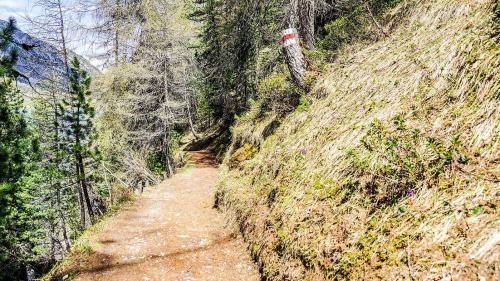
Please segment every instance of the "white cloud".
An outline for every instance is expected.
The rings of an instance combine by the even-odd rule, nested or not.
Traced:
[[[10,17],[14,17],[19,19],[21,17],[25,15],[28,11],[29,4],[29,0],[0,0],[0,19],[6,20]]]
[[[28,14],[23,12],[5,11],[1,9],[0,10],[0,20],[7,20],[11,17],[14,17],[18,22],[19,25],[20,20]]]
[[[0,9],[7,9],[14,10],[18,10],[26,8],[27,4],[28,4],[27,1],[20,0],[14,1],[16,0],[0,0]]]

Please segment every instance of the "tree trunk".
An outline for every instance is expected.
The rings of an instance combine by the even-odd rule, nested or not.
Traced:
[[[295,27],[299,24],[298,15],[298,8],[299,4],[298,2],[303,0],[291,0],[289,5],[288,8],[286,20],[285,24],[286,26],[284,27],[291,28]]]
[[[118,30],[115,31],[114,40],[114,49],[115,65],[118,65],[119,61],[119,46],[118,48],[119,40],[119,35]]]
[[[83,158],[81,154],[79,153],[78,152],[76,156],[77,160],[77,165],[80,172],[80,176],[79,179],[83,194],[90,220],[91,223],[94,223],[94,214],[89,194],[89,188],[86,180],[85,169],[83,162]]]
[[[61,40],[62,53],[64,61],[66,73],[66,75],[69,79],[69,62],[67,49],[65,35],[65,27],[63,14],[61,1],[59,0],[58,0],[57,5],[58,5],[59,15],[59,24]]]
[[[118,65],[119,61],[119,34],[118,19],[120,15],[117,13],[120,13],[120,8],[119,6],[120,4],[118,0],[116,0],[115,3],[115,13],[116,13],[113,20],[114,31],[113,40],[114,45],[113,47],[114,49],[115,65]]]
[[[195,139],[199,139],[199,137],[196,131],[195,132],[193,121],[190,107],[188,105],[188,110],[187,108],[188,114],[188,122],[189,120],[190,129],[192,133],[195,138]],[[189,104],[189,101],[188,102]]]
[[[293,28],[290,28],[283,31],[283,37],[282,41],[284,52],[285,59],[289,69],[290,73],[295,84],[306,91],[310,90],[309,89],[304,80],[304,75],[306,71],[306,66],[304,56],[301,48],[299,42],[299,38],[297,32],[297,30]]]
[[[55,238],[54,237],[54,233],[56,233],[55,227],[53,222],[51,221],[49,221],[50,227],[50,232],[49,232],[51,244],[50,242],[50,255],[51,259],[55,261],[56,259],[56,245],[57,243]]]
[[[196,131],[195,131],[192,117],[191,108],[191,102],[189,98],[189,96],[186,90],[184,88],[184,98],[187,106],[188,120],[190,128],[191,131],[196,140],[197,139],[200,138],[199,137]],[[185,84],[184,82],[184,86],[185,88]]]
[[[164,66],[164,93],[163,108],[164,114],[163,118],[164,132],[164,137],[165,159],[166,169],[165,174],[166,172],[166,178],[170,177],[173,173],[173,168],[171,164],[170,157],[170,153],[169,144],[170,140],[169,136],[170,132],[169,120],[172,115],[168,106],[169,96],[168,98],[169,92],[168,76],[169,66],[168,59],[165,59]]]
[[[78,181],[77,179],[78,186],[77,184],[76,188],[78,195],[78,199],[80,207],[80,218],[82,229],[83,231],[86,227],[86,223],[85,206],[83,194],[80,183],[79,179],[80,177],[80,173],[78,167],[76,167],[76,171],[77,175],[76,174]]]
[[[314,39],[315,31],[315,0],[298,0],[298,16],[300,24],[300,34],[306,47],[311,50],[314,49],[315,43],[315,37]]]
[[[67,230],[67,226],[65,220],[64,214],[61,208],[62,202],[60,194],[60,187],[58,183],[57,190],[57,197],[58,211],[61,222],[61,226],[62,230],[63,238],[65,245],[65,251],[69,251],[71,247],[71,242],[68,236]]]
[[[55,159],[56,168],[60,169],[61,165],[61,146],[59,138],[59,120],[60,114],[58,108],[58,104],[54,93],[53,91],[51,96],[53,104],[54,110],[54,140],[55,154],[56,152]],[[56,182],[57,203],[57,207],[59,215],[61,222],[61,226],[63,235],[63,239],[65,244],[65,251],[69,251],[71,247],[71,242],[67,233],[67,227],[62,209],[61,190],[61,186],[60,182]]]
[[[107,187],[108,185],[109,199],[109,206],[113,206],[113,198],[114,200],[113,194],[113,190],[112,186],[109,182],[107,176],[107,171],[104,172],[104,177],[106,185]],[[102,164],[105,169],[105,166],[103,162]]]

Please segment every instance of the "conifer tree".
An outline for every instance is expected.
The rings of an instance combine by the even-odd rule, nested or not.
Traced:
[[[92,147],[93,135],[93,120],[95,111],[90,102],[91,96],[90,87],[91,79],[85,70],[83,70],[77,57],[74,57],[71,62],[70,73],[70,91],[67,98],[63,101],[63,117],[65,129],[65,138],[67,142],[67,148],[72,157],[77,180],[80,201],[82,226],[86,226],[85,211],[85,206],[91,223],[95,221],[95,208],[100,211],[99,206],[95,206],[92,202],[95,198],[91,198],[91,181],[87,173],[88,164],[96,160],[99,152]]]
[[[32,238],[30,227],[33,219],[31,215],[29,196],[27,189],[26,177],[30,171],[29,166],[35,151],[36,143],[25,117],[22,97],[15,86],[15,78],[16,72],[14,68],[17,58],[16,52],[12,49],[7,56],[0,58],[0,280],[22,276],[24,269],[25,261],[32,257],[31,251],[33,247],[31,242]],[[12,36],[16,28],[14,19],[10,19],[7,26],[0,33],[0,49],[7,50],[12,40]]]
[[[43,152],[43,156],[40,161],[32,179],[37,188],[33,191],[33,195],[39,199],[43,220],[48,227],[42,226],[46,231],[46,238],[47,244],[50,244],[48,256],[53,260],[56,260],[55,256],[69,250],[71,246],[70,236],[80,229],[77,224],[70,225],[72,221],[77,220],[78,216],[75,212],[76,195],[71,183],[74,175],[73,169],[70,169],[71,162],[68,158],[68,152],[64,148],[61,129],[62,125],[61,106],[57,101],[58,87],[55,82],[49,80],[47,90],[33,98],[31,102],[32,106],[31,114],[34,122],[38,129],[38,135],[41,140],[40,144],[40,148]]]

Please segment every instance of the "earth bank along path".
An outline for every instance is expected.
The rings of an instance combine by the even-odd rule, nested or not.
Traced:
[[[212,208],[214,187],[217,179],[218,171],[208,152],[192,152],[190,167],[146,193],[132,205],[111,218],[90,241],[98,245],[92,255],[93,261],[82,268],[78,268],[77,280],[107,281],[180,280],[259,280],[257,269],[251,260],[241,239],[226,228],[222,215]]]

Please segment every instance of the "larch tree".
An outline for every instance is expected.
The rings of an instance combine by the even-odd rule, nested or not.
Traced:
[[[116,65],[122,63],[130,62],[137,46],[141,31],[143,16],[141,12],[141,6],[142,0],[81,0],[79,4],[82,16],[91,16],[94,21],[90,24],[84,24],[80,26],[86,36],[90,38],[94,38],[93,41],[99,48],[103,50],[99,56],[107,65]]]
[[[137,8],[142,19],[140,23],[140,36],[133,38],[135,47],[131,50],[132,56],[129,60],[123,60],[109,69],[99,80],[99,93],[98,103],[101,114],[97,121],[101,136],[107,136],[112,129],[120,138],[103,138],[101,144],[117,148],[112,151],[104,151],[104,162],[109,171],[110,178],[120,178],[119,183],[142,189],[142,184],[158,182],[162,178],[171,176],[175,169],[173,158],[180,133],[184,130],[191,130],[195,136],[194,112],[195,104],[193,91],[190,83],[195,79],[196,67],[193,58],[193,51],[190,47],[196,35],[193,23],[184,17],[185,10],[184,1],[142,0]],[[129,14],[130,21],[137,21],[137,14]],[[124,151],[118,154],[116,149]]]
[[[63,60],[65,68],[64,76],[68,77],[70,68],[69,61],[69,44],[68,35],[69,26],[67,18],[69,11],[63,0],[35,0],[32,7],[39,10],[42,11],[35,16],[28,16],[26,19],[30,25],[32,31],[37,37],[54,45],[58,50]],[[59,83],[63,83],[62,87],[67,88],[67,80],[63,80]],[[44,62],[49,64],[52,62]]]

